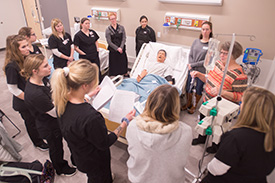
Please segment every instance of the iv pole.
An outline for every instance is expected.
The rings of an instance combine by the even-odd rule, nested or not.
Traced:
[[[218,102],[221,101],[221,94],[225,79],[229,64],[233,49],[234,44],[235,42],[236,36],[245,36],[250,37],[250,40],[253,41],[255,40],[255,36],[253,35],[237,35],[234,33],[232,34],[216,34],[216,37],[220,36],[218,35],[227,36],[232,36],[231,44],[229,50],[227,59],[223,76],[219,91],[218,96],[217,94],[217,99],[216,104],[214,108],[217,109]],[[211,135],[207,135],[206,142],[205,140],[204,148],[201,160],[199,162],[199,169],[198,176],[194,179],[192,183],[197,183],[201,182],[201,178],[206,169],[202,172],[201,170],[205,155],[206,150],[210,136]],[[210,126],[211,128],[212,129],[215,116],[216,115],[212,115],[211,124]]]

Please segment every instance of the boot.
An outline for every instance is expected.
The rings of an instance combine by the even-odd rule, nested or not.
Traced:
[[[192,141],[192,145],[204,144],[206,140],[206,136],[207,138],[206,134],[205,136],[199,135],[198,138],[193,139]]]
[[[192,105],[192,93],[187,93],[187,103],[183,106],[181,108],[182,111],[186,110],[186,109],[191,107]]]
[[[187,110],[189,114],[193,114],[196,110],[197,105],[199,101],[202,96],[202,95],[195,94],[196,98],[196,100],[195,107],[193,104],[192,106],[189,110],[188,108]]]

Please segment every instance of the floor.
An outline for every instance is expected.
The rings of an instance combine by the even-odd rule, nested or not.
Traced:
[[[19,114],[12,109],[12,96],[8,90],[6,84],[6,79],[3,72],[0,72],[0,81],[1,95],[0,99],[1,109],[22,131],[19,135],[15,137],[15,140],[21,144],[24,148],[20,153],[23,157],[22,162],[30,162],[35,160],[39,160],[42,164],[47,159],[49,159],[48,152],[43,152],[35,148],[32,144],[28,136],[22,119]],[[121,142],[117,141],[111,148],[111,152],[112,160],[111,159],[112,170],[115,175],[114,183],[128,183],[126,162],[129,156],[127,152],[127,145]],[[197,175],[198,169],[198,162],[202,155],[203,146],[193,146],[190,151],[191,151],[189,159],[186,167],[192,174]],[[56,176],[55,182],[60,183],[64,183],[87,182],[86,175],[78,171],[78,173],[72,177]],[[190,115],[185,112],[181,112],[181,121],[185,122],[194,128],[197,118],[197,114]],[[11,136],[15,134],[16,130],[5,118],[3,121],[4,125]],[[0,67],[3,67],[5,55],[5,51],[0,51]],[[65,159],[69,160],[70,154],[66,143],[64,140]],[[214,155],[210,155],[205,158],[204,164],[210,161],[213,156]],[[187,175],[187,182],[192,182],[193,178],[191,175]],[[196,136],[195,132],[193,136]]]
[[[35,148],[32,144],[28,136],[22,119],[19,114],[12,109],[12,96],[8,90],[6,84],[6,79],[3,72],[1,70],[0,75],[0,84],[1,92],[0,103],[1,109],[22,131],[19,135],[15,137],[15,140],[23,146],[23,150],[19,153],[23,156],[22,162],[31,162],[38,159],[41,163],[44,163],[46,159],[49,159],[48,152],[43,152]],[[126,162],[129,156],[127,152],[127,145],[118,141],[111,147],[111,164],[112,170],[115,175],[114,183],[128,183]],[[190,154],[186,168],[189,173],[186,177],[186,182],[190,183],[194,180],[193,176],[197,176],[198,172],[198,162],[202,157],[203,149],[203,145],[196,146],[192,146],[190,150]],[[87,182],[86,175],[78,171],[77,174],[71,177],[57,176],[55,178],[55,183],[82,183]],[[181,112],[180,120],[185,123],[189,124],[193,130],[197,122],[198,112],[192,115],[185,112]],[[3,123],[6,128],[8,132],[11,136],[15,134],[17,130],[4,118]],[[70,162],[70,153],[65,140],[64,143],[65,158]],[[5,55],[5,51],[0,51],[0,67],[3,67]],[[209,155],[204,158],[203,167],[213,158],[213,155]],[[193,132],[193,136],[196,137],[197,136],[196,132]]]

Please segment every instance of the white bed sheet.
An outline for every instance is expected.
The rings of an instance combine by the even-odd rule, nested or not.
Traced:
[[[157,53],[160,49],[164,49],[167,53],[167,56],[165,62],[167,64],[173,69],[173,78],[175,78],[175,85],[178,89],[182,90],[182,89],[185,85],[187,75],[188,71],[187,65],[188,63],[189,49],[184,48],[180,46],[175,46],[167,45],[160,43],[150,42],[148,43],[143,45],[135,62],[133,66],[132,70],[130,74],[131,78],[136,78],[147,65],[148,63],[153,62],[157,62]]]

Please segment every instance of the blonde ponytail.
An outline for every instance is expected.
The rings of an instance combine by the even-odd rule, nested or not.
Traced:
[[[59,68],[54,71],[52,76],[51,79],[52,95],[52,99],[56,107],[58,116],[61,116],[64,112],[68,101],[68,97],[69,89],[67,85],[67,81],[64,70],[60,68]]]
[[[65,71],[68,68],[64,69],[56,69],[53,73],[51,80],[52,93],[52,97],[54,104],[56,107],[58,116],[61,116],[65,111],[66,106],[68,101],[68,95],[71,90],[77,90],[81,85],[85,84],[89,84],[94,81],[95,85],[95,87],[98,83],[98,69],[97,65],[85,59],[81,59],[72,63],[68,66],[69,72]]]

